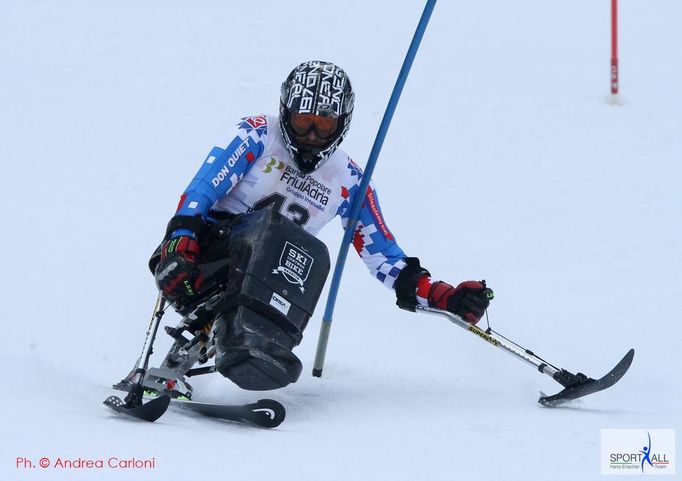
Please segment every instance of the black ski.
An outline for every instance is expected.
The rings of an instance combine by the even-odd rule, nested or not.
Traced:
[[[239,405],[239,404],[232,405],[216,403],[211,403],[179,398],[172,398],[166,394],[158,395],[147,391],[144,396],[152,398],[145,403],[133,406],[116,396],[110,396],[105,400],[104,404],[119,413],[150,422],[154,422],[163,415],[171,404],[180,408],[200,414],[205,416],[228,421],[248,424],[265,428],[273,428],[278,426],[285,420],[286,410],[282,404],[272,399],[261,399],[255,403]]]
[[[284,406],[275,400],[269,399],[261,399],[255,403],[242,405],[230,405],[215,403],[210,403],[190,400],[178,399],[172,399],[171,402],[174,406],[201,414],[208,417],[241,423],[249,424],[265,428],[273,428],[278,426],[284,421],[286,413]]]
[[[555,395],[547,396],[543,395],[538,402],[545,406],[552,407],[560,405],[572,400],[607,389],[612,386],[621,379],[628,370],[634,358],[634,349],[630,349],[628,352],[612,370],[600,379],[596,380],[588,377],[580,373],[573,375],[575,379],[571,384],[566,385],[565,389]]]
[[[147,387],[143,392],[143,398],[152,399],[145,404],[134,408],[126,407],[126,402],[115,396],[111,396],[103,403],[119,412],[150,421],[156,420],[163,414],[170,404],[186,410],[195,412],[213,418],[252,425],[265,428],[273,428],[279,426],[285,419],[286,411],[283,405],[277,401],[270,399],[262,399],[252,404],[226,404],[195,401],[182,396],[178,397],[178,393],[174,391],[157,391]],[[138,387],[124,380],[112,386],[117,390],[127,391]]]

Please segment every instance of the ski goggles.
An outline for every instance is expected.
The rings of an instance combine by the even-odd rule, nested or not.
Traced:
[[[333,116],[325,117],[318,115],[307,113],[304,114],[293,112],[290,115],[290,125],[293,132],[298,136],[302,137],[307,135],[314,130],[316,137],[320,139],[328,139],[334,135],[338,129],[339,119],[337,116]]]

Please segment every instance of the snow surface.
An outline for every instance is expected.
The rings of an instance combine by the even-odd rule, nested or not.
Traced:
[[[682,5],[678,0],[621,1],[621,106],[608,106],[609,58],[609,2],[595,0],[516,2],[438,2],[386,140],[374,177],[388,224],[407,253],[419,256],[435,277],[451,281],[485,278],[498,294],[489,312],[494,327],[563,367],[600,377],[632,346],[637,350],[632,369],[617,386],[564,408],[547,410],[536,403],[540,391],[558,392],[560,385],[445,321],[397,310],[391,293],[368,275],[364,266],[351,252],[342,285],[323,379],[310,377],[322,308],[321,304],[297,352],[306,367],[299,383],[270,394],[288,407],[287,419],[277,430],[262,430],[169,412],[154,425],[117,418],[100,403],[137,360],[155,298],[155,285],[145,266],[184,188],[212,145],[226,145],[225,130],[242,115],[276,111],[280,83],[294,65],[311,58],[330,59],[347,69],[358,93],[353,125],[344,147],[363,165],[423,6],[422,1],[260,2],[112,2],[3,0],[0,6],[0,142],[3,260],[0,281],[5,335],[0,360],[6,370],[2,412],[0,479],[449,480],[599,479],[600,428],[677,428],[680,432],[682,273],[680,78],[682,71]],[[16,468],[17,456],[40,458],[155,458],[154,470]],[[219,376],[195,382],[197,399],[248,402],[264,395],[241,391]],[[342,236],[338,221],[320,235],[334,253]],[[155,361],[170,343],[161,338]]]

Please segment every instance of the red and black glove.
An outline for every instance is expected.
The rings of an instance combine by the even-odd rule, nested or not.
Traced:
[[[155,279],[158,287],[164,294],[167,299],[172,302],[190,299],[196,296],[202,280],[199,269],[196,264],[200,251],[198,242],[192,237],[184,235],[165,241],[162,247],[160,260],[155,270]]]
[[[485,281],[466,281],[461,283],[456,287],[441,281],[431,284],[428,296],[428,300],[429,306],[445,310],[458,315],[473,324],[476,324],[482,317],[494,296],[492,289],[486,287]]]

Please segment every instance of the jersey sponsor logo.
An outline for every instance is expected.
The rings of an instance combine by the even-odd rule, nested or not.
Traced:
[[[289,283],[297,285],[303,294],[305,291],[304,285],[308,278],[314,258],[301,248],[286,240],[279,258],[279,265],[271,273],[276,275],[281,274]]]
[[[218,187],[221,182],[226,178],[229,176],[229,170],[228,166],[224,166],[212,180],[211,182],[214,187]]]
[[[214,187],[218,187],[222,181],[229,177],[230,174],[229,169],[235,166],[240,157],[245,153],[250,143],[250,139],[247,137],[235,150],[232,154],[227,161],[227,165],[223,166],[217,174],[211,181],[211,182]]]
[[[367,196],[366,196],[368,207],[374,219],[377,226],[387,240],[394,240],[393,236],[386,225],[376,202],[374,191],[370,188],[367,192]]]
[[[239,159],[246,151],[247,148],[249,147],[250,139],[247,137],[236,149],[234,153],[230,157],[228,160],[228,166],[233,167]]]
[[[264,174],[265,173],[269,173],[273,171],[273,169],[279,170],[283,170],[284,166],[284,163],[272,157],[270,159],[265,165],[263,169]]]
[[[303,199],[320,210],[324,210],[324,206],[328,205],[330,193],[332,193],[331,189],[310,175],[303,174],[291,166],[287,165],[279,180],[287,185],[287,192]]]

